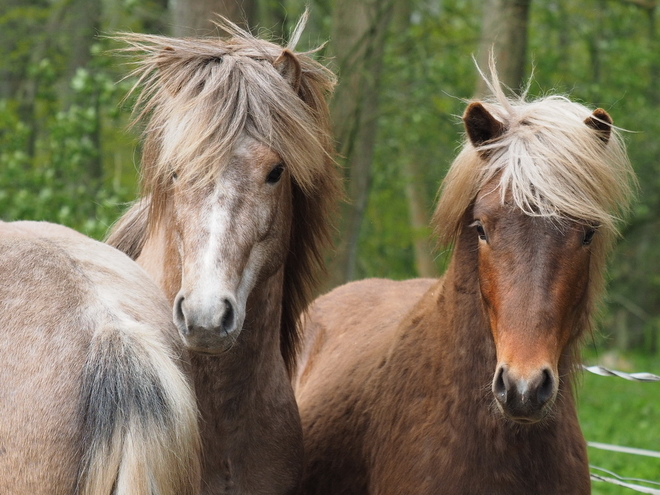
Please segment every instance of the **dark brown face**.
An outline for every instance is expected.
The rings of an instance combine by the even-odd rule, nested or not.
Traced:
[[[497,183],[484,187],[474,206],[474,221],[471,226],[478,239],[479,280],[481,293],[489,320],[497,354],[497,363],[492,388],[497,404],[505,416],[519,423],[531,423],[541,420],[550,412],[558,391],[558,363],[563,351],[572,338],[577,319],[586,301],[589,280],[590,246],[595,230],[582,223],[556,220],[527,215],[507,201],[503,205]]]

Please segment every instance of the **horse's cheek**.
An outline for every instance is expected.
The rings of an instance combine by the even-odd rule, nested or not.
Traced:
[[[497,290],[498,284],[497,280],[498,276],[493,258],[493,254],[491,250],[488,246],[480,246],[478,260],[479,258],[478,273],[480,293],[490,324],[493,337],[497,342],[497,317],[500,300],[498,291]]]

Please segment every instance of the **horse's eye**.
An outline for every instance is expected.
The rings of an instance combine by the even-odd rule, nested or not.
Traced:
[[[266,179],[266,182],[270,184],[274,184],[278,182],[280,179],[284,170],[284,166],[283,164],[279,164],[273,168],[268,175]]]
[[[590,227],[585,230],[585,231],[583,239],[582,244],[586,246],[591,244],[592,241],[597,230],[598,229],[594,227]]]
[[[487,236],[485,232],[485,230],[482,223],[478,220],[474,222],[469,226],[474,227],[476,227],[475,228],[477,232],[479,239],[483,241],[487,241]]]

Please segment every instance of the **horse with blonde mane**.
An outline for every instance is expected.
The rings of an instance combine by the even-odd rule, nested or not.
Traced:
[[[201,414],[203,494],[236,493],[265,494],[293,493],[299,484],[303,459],[302,430],[290,380],[298,343],[298,315],[306,308],[322,262],[322,249],[329,240],[329,214],[341,192],[325,98],[335,84],[334,74],[307,55],[293,51],[305,21],[301,20],[287,48],[255,38],[224,19],[218,25],[232,36],[225,39],[180,39],[134,34],[120,36],[140,57],[135,74],[142,89],[137,105],[139,118],[147,119],[141,167],[143,196],[117,223],[107,241],[138,261],[165,292],[173,308],[173,318],[186,347],[191,351],[192,373]]]
[[[200,482],[198,418],[192,385],[184,371],[188,361],[163,294],[136,263],[118,251],[62,226],[39,222],[0,223],[0,322],[0,384],[0,493],[18,495],[80,494],[85,495],[192,495],[199,493]]]
[[[547,495],[591,493],[585,441],[579,426],[572,390],[581,338],[588,329],[603,285],[604,263],[616,232],[617,219],[625,212],[636,182],[619,135],[604,109],[590,110],[559,95],[532,100],[506,98],[491,67],[493,100],[470,103],[462,117],[468,138],[443,183],[439,202],[432,222],[443,246],[454,245],[450,263],[443,278],[396,281],[374,279],[355,282],[338,288],[312,303],[306,320],[295,386],[303,427],[306,461],[302,494],[432,494]]]

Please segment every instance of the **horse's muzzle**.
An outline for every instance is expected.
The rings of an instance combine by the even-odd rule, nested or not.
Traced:
[[[500,409],[505,416],[516,422],[526,424],[538,422],[546,417],[557,395],[558,384],[554,373],[548,366],[533,371],[522,377],[513,372],[506,364],[498,365],[492,385],[492,390]]]

